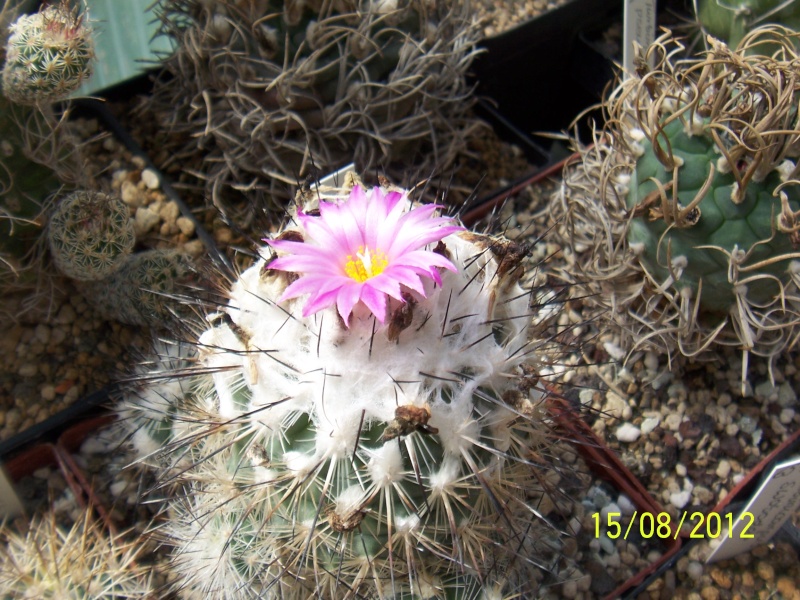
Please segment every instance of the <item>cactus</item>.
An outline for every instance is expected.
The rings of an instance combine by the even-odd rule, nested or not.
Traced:
[[[86,14],[79,15],[77,10],[70,9],[68,0],[62,0],[57,4],[48,5],[36,14],[22,16],[12,24],[6,50],[6,59],[2,74],[3,92],[12,102],[25,105],[48,103],[63,99],[78,88],[91,75],[94,53],[91,27],[86,24]]]
[[[76,191],[61,200],[52,213],[48,227],[48,241],[54,263],[62,274],[80,281],[92,281],[107,277],[122,264],[122,259],[132,251],[135,241],[134,229],[128,206],[118,197],[90,191]]]
[[[71,526],[59,524],[53,511],[34,518],[25,531],[19,531],[7,523],[0,531],[0,598],[7,600],[27,598],[49,600],[125,600],[132,598],[146,598],[153,590],[150,581],[152,573],[135,562],[140,553],[139,546],[125,540],[122,534],[111,534],[93,520],[91,510],[84,510],[81,517]]]
[[[470,232],[435,214],[436,205],[413,205],[405,191],[384,187],[367,190],[357,181],[347,197],[303,207],[291,226],[268,240],[259,260],[233,283],[228,306],[209,316],[210,327],[199,338],[194,356],[173,353],[163,360],[173,368],[144,375],[145,385],[126,399],[121,411],[142,459],[161,467],[165,485],[180,484],[180,490],[168,492],[171,517],[159,533],[174,549],[175,588],[187,598],[466,598],[535,597],[542,574],[537,567],[558,559],[558,534],[533,508],[544,493],[535,480],[549,445],[537,372],[545,353],[529,338],[533,298],[519,287],[524,249],[505,239]]]
[[[195,177],[203,181],[205,195],[237,222],[246,221],[264,207],[281,219],[299,181],[353,162],[361,173],[378,169],[398,181],[413,175],[447,172],[465,145],[465,136],[480,123],[467,112],[473,101],[465,79],[480,31],[465,3],[449,0],[347,0],[340,2],[277,0],[238,2],[190,0],[160,0],[155,7],[163,22],[162,33],[174,42],[175,53],[163,62],[169,77],[157,79],[153,93],[142,105],[144,111],[153,111],[162,131],[165,160],[189,164]]]
[[[178,250],[166,249],[152,249],[123,256],[120,266],[104,279],[83,283],[80,288],[82,293],[91,300],[93,307],[104,317],[132,325],[160,328],[169,326],[175,317],[174,310],[178,307],[172,297],[177,293],[180,285],[187,282],[192,276],[193,268],[191,257],[187,254]]]
[[[695,0],[697,19],[705,32],[723,41],[733,48],[738,46],[746,33],[759,26],[770,24],[782,25],[795,31],[800,30],[800,4],[795,0],[740,0],[736,3],[729,3],[718,0]]]
[[[647,51],[657,64],[653,70],[642,69],[639,77],[622,82],[606,103],[608,122],[593,148],[583,148],[581,159],[566,167],[564,184],[552,207],[566,246],[585,256],[577,260],[597,297],[611,309],[629,343],[660,342],[664,350],[677,348],[685,355],[697,355],[715,342],[740,347],[743,351],[773,357],[796,342],[800,318],[800,193],[796,187],[800,146],[797,104],[800,99],[800,78],[793,63],[795,32],[771,26],[750,32],[736,51],[710,37],[711,51],[706,57],[672,62],[672,55],[682,48],[666,34]],[[782,48],[771,57],[747,51],[766,45]]]

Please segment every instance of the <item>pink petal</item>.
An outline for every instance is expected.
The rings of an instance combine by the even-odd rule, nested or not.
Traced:
[[[352,284],[348,285],[344,285],[339,288],[336,300],[338,311],[346,326],[349,327],[349,319],[353,308],[360,298],[362,284],[356,282],[351,280]]]
[[[384,323],[386,312],[386,295],[373,287],[370,283],[372,280],[370,279],[362,286],[360,299],[370,310],[376,317],[380,323]]]

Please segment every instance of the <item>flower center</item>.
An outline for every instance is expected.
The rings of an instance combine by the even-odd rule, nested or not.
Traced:
[[[389,263],[384,252],[377,250],[371,252],[370,249],[360,245],[355,258],[351,255],[347,255],[347,261],[344,268],[347,275],[359,283],[363,282],[372,277],[382,273]]]

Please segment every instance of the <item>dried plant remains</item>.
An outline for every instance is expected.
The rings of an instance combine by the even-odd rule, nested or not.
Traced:
[[[465,79],[480,31],[466,3],[449,0],[235,1],[161,0],[155,5],[162,22],[161,32],[175,43],[176,51],[163,62],[167,77],[160,77],[142,109],[152,112],[166,134],[163,158],[187,168],[210,200],[236,221],[247,224],[258,206],[282,214],[300,180],[329,172],[353,161],[362,173],[378,169],[398,180],[409,179],[409,170],[397,166],[401,162],[426,177],[435,169],[446,174],[477,121],[467,113],[473,101]]]

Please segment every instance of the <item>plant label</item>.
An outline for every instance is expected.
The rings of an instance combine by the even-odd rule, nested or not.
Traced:
[[[634,42],[638,43],[645,50],[655,40],[656,24],[656,0],[625,0],[623,14],[623,66],[626,76],[631,76],[635,72],[634,63]]]
[[[4,471],[0,468],[0,521],[17,516],[23,512],[23,507],[10,480]]]
[[[768,542],[772,537],[800,508],[800,456],[775,466],[740,514],[740,518],[733,521],[733,527],[720,538],[720,542],[705,562],[709,563],[730,558],[755,546]],[[741,518],[748,513],[748,518]]]

